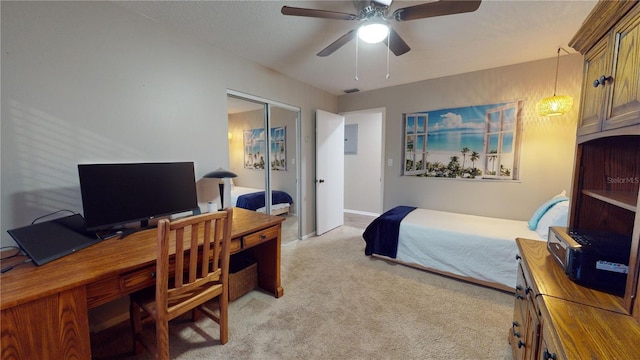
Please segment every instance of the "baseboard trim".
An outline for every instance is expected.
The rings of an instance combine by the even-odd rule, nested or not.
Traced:
[[[366,212],[357,210],[344,209],[344,212],[347,213],[362,215],[378,217],[380,214],[370,212]]]

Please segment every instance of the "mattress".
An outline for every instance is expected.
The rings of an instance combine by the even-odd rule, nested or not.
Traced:
[[[400,225],[397,255],[396,259],[402,262],[474,279],[484,282],[499,284],[506,288],[513,289],[516,284],[518,251],[515,239],[519,237],[544,241],[537,232],[529,229],[526,221],[521,221],[479,216],[424,209],[415,209],[404,218]]]
[[[236,207],[238,199],[241,195],[250,194],[258,192],[264,192],[264,189],[235,186],[231,190],[231,201],[234,207]],[[271,204],[271,213],[280,213],[285,210],[286,210],[290,207],[290,203],[283,203],[279,204]],[[254,211],[265,213],[266,210],[265,207],[260,207]]]

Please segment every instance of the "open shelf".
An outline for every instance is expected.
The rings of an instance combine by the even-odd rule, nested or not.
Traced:
[[[583,194],[618,207],[634,212],[637,212],[637,203],[636,203],[638,194],[637,193],[621,191],[592,190],[586,190],[582,190]]]

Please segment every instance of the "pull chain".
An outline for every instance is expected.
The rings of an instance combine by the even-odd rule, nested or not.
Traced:
[[[387,38],[387,70],[386,79],[389,79],[390,75],[389,66],[389,61],[390,43],[390,37],[388,33]]]
[[[356,45],[355,68],[355,80],[358,81],[358,54],[359,40],[357,35],[356,37]]]

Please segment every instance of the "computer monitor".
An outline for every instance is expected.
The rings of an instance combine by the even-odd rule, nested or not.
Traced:
[[[119,225],[140,222],[143,227],[148,225],[148,220],[156,217],[196,210],[198,206],[193,162],[169,162],[165,163],[132,163],[82,164],[78,165],[79,179],[84,213],[87,229],[92,231],[107,230]]]

